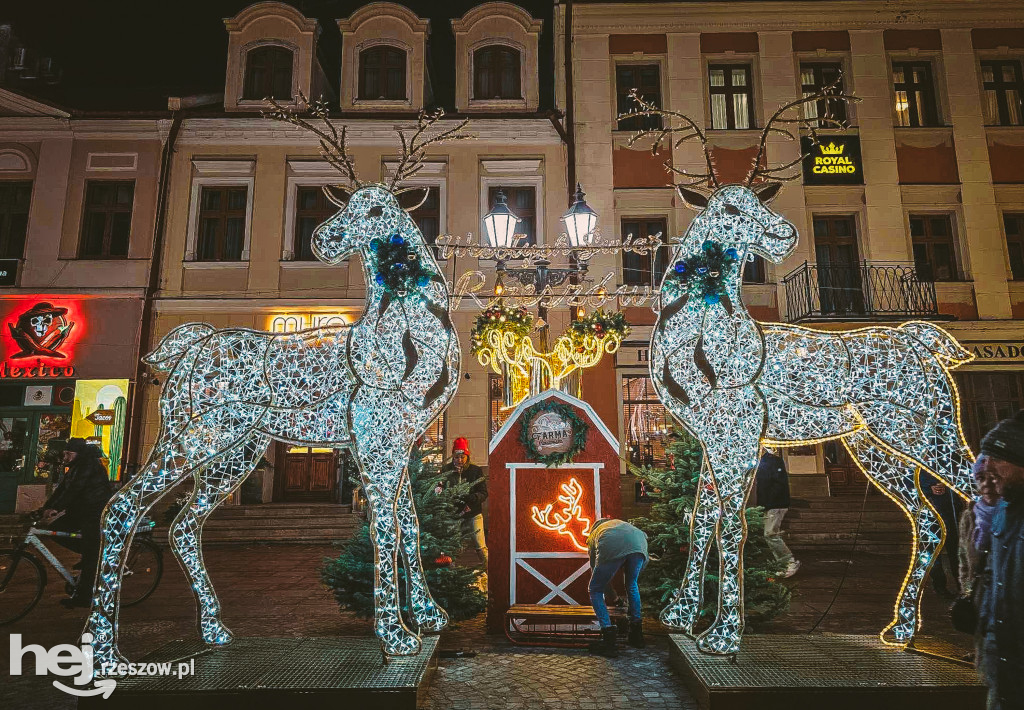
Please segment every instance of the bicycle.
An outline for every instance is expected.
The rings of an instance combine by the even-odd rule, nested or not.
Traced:
[[[9,624],[22,618],[30,612],[42,598],[47,581],[47,574],[43,563],[27,549],[33,546],[66,582],[65,589],[70,597],[77,587],[79,573],[67,570],[42,541],[40,537],[81,538],[82,534],[36,528],[34,520],[24,539],[16,548],[0,550],[0,626]],[[157,524],[145,517],[140,523],[137,537],[127,558],[121,593],[121,606],[126,607],[141,603],[155,591],[163,573],[163,551],[152,539],[152,533]]]

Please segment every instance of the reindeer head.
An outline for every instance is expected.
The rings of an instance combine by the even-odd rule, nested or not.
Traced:
[[[749,187],[741,185],[728,185],[718,188],[708,197],[696,190],[677,185],[677,192],[686,204],[699,212],[688,229],[681,246],[682,254],[696,253],[705,241],[710,240],[743,253],[755,253],[774,263],[779,263],[792,253],[797,243],[798,235],[794,225],[767,207],[778,193],[782,183],[772,182]]]
[[[387,240],[397,233],[406,238],[419,233],[407,212],[416,209],[427,197],[427,188],[409,190],[396,195],[388,187],[381,184],[367,184],[353,191],[337,187],[325,187],[325,193],[330,201],[340,207],[339,212],[316,229],[312,237],[312,251],[317,258],[328,264],[337,264],[369,246],[373,239]]]

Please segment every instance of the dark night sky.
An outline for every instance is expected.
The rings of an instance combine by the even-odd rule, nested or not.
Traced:
[[[223,91],[227,37],[223,21],[251,3],[243,0],[174,0],[166,3],[120,0],[61,1],[20,0],[4,3],[0,13],[0,21],[12,21],[16,34],[31,47],[55,57],[63,70],[63,81],[55,87],[34,87],[29,93],[75,109],[99,111],[160,110],[166,108],[166,96]],[[411,0],[401,3],[432,22],[428,44],[435,103],[451,109],[454,95],[454,38],[449,21],[479,3],[475,0]],[[320,53],[322,66],[336,91],[339,79],[340,35],[335,20],[349,15],[353,9],[366,3],[349,0],[293,0],[291,4],[307,15],[318,19],[322,28]],[[541,110],[552,107],[553,74],[551,32],[552,0],[522,0],[516,3],[545,22],[540,41]]]

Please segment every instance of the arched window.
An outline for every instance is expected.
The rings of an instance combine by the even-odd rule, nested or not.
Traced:
[[[474,99],[479,100],[504,99],[521,99],[521,56],[519,51],[510,47],[498,45],[491,45],[475,51],[473,64],[474,76]]]
[[[380,45],[362,51],[359,55],[359,75],[358,98],[365,100],[407,100],[406,87],[406,52],[401,49],[384,45]]]
[[[293,51],[279,46],[262,46],[247,52],[243,96],[244,100],[259,100],[269,97],[281,100],[292,100],[292,83]]]

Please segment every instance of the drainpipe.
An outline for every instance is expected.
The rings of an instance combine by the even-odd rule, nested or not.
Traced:
[[[148,380],[147,370],[140,357],[148,351],[152,335],[154,316],[154,299],[159,288],[172,160],[176,141],[183,118],[179,103],[175,104],[173,98],[168,105],[173,109],[170,129],[162,152],[154,235],[149,271],[149,277],[144,296],[139,339],[139,348],[129,427],[129,444],[124,461],[130,462],[127,471],[134,475],[137,471],[139,463],[139,449],[141,441],[143,406],[143,389]]]
[[[577,180],[575,163],[576,157],[574,115],[573,73],[572,52],[573,0],[565,0],[564,54],[563,56],[565,76],[565,138],[567,161],[567,180],[568,204],[572,204]]]

